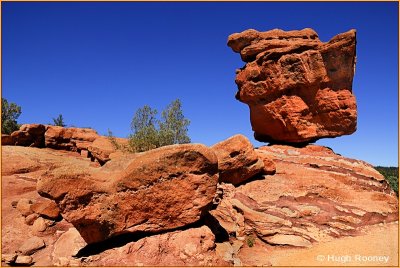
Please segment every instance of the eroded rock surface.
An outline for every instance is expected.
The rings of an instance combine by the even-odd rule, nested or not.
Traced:
[[[60,168],[48,171],[38,182],[38,192],[43,196],[54,200],[60,208],[63,217],[75,226],[87,243],[99,242],[115,235],[130,232],[157,232],[181,227],[198,221],[211,203],[215,193],[218,180],[218,170],[217,159],[214,153],[204,145],[193,144],[167,146],[136,155],[124,169],[118,172],[108,165],[100,169],[79,165],[66,165]]]
[[[219,142],[211,147],[214,151],[218,158],[219,180],[222,182],[227,182],[235,185],[239,184],[264,171],[264,163],[254,150],[253,146],[249,140],[243,135],[235,135],[226,140]]]
[[[283,143],[304,143],[327,137],[334,137],[351,134],[356,130],[357,113],[355,97],[352,93],[352,84],[355,67],[356,55],[356,31],[352,30],[339,34],[326,43],[320,41],[316,32],[309,28],[298,31],[283,31],[277,29],[265,32],[259,32],[255,30],[248,30],[230,35],[228,39],[228,45],[236,52],[240,53],[246,65],[236,73],[236,82],[238,86],[237,99],[249,105],[251,123],[257,140],[261,141]]]
[[[262,179],[249,182],[236,188],[228,184],[222,185],[224,196],[220,204],[211,213],[228,232],[234,237],[242,240],[253,234],[265,243],[273,245],[286,245],[298,247],[308,247],[317,242],[324,242],[344,236],[352,236],[360,234],[360,230],[366,226],[398,221],[398,199],[381,174],[370,165],[360,160],[349,159],[338,155],[328,148],[314,145],[309,145],[303,148],[297,148],[281,145],[260,147],[258,153],[267,155],[272,158],[276,165],[276,174]]]
[[[219,258],[215,251],[215,236],[207,226],[200,227],[187,229],[188,230],[170,232],[165,234],[155,235],[143,238],[135,242],[131,242],[124,246],[116,249],[112,249],[99,255],[100,256],[91,262],[91,265],[98,266],[109,266],[117,263],[128,266],[226,266],[228,263]]]
[[[54,184],[51,191],[61,193],[57,203],[62,211],[67,208],[71,210],[64,214],[79,219],[72,211],[74,206],[86,219],[104,213],[103,220],[114,224],[113,219],[119,209],[127,209],[128,206],[112,207],[111,203],[97,203],[83,194],[81,199],[75,192],[77,188],[84,193],[102,185],[107,188],[106,181],[115,182],[115,174],[120,179],[130,177],[137,178],[136,174],[152,170],[169,160],[165,155],[148,164],[142,154],[116,154],[102,167],[92,168],[90,160],[75,152],[14,146],[2,146],[2,261],[4,265],[73,266],[194,265],[211,265],[216,266],[239,265],[247,266],[266,265],[298,265],[300,256],[308,256],[307,261],[302,259],[302,265],[317,264],[315,258],[324,249],[326,254],[348,254],[378,254],[390,256],[390,265],[396,266],[398,228],[397,199],[380,174],[365,162],[342,157],[321,146],[309,146],[302,148],[274,145],[254,150],[260,159],[267,159],[276,165],[276,173],[268,176],[258,175],[252,180],[236,186],[230,183],[219,183],[218,188],[218,205],[209,212],[218,221],[219,227],[207,217],[195,223],[157,233],[139,232],[110,238],[125,243],[111,244],[109,239],[89,246],[76,228],[64,218],[53,220],[46,219],[33,211],[45,213],[44,199],[36,192],[36,181],[60,176],[59,184]],[[172,199],[166,194],[161,195],[162,179],[148,188],[137,191],[147,191],[140,200],[130,199],[114,199],[120,204],[131,201],[141,204],[137,215],[171,215],[172,207],[189,214],[194,218],[192,203],[197,198],[193,192],[182,194],[197,183],[168,168],[165,172],[183,176],[171,179],[177,186],[164,185],[186,201],[171,204]],[[19,248],[33,237],[40,237],[46,246],[38,242],[39,248],[28,257]],[[136,225],[143,230],[169,224],[162,217],[156,220],[159,224],[149,225],[157,219],[150,218],[148,222]],[[190,164],[184,167],[176,166],[180,170],[205,167],[183,158],[178,158]],[[157,207],[150,193],[152,186],[159,197]],[[138,159],[142,159],[144,170],[131,165]],[[63,196],[63,186],[76,196]],[[203,194],[199,186],[199,196],[213,196],[206,190]],[[124,181],[121,187],[137,187]],[[92,245],[97,250],[90,252],[86,251]],[[160,179],[163,169],[156,168]],[[87,228],[92,228],[91,221],[87,221]],[[105,194],[96,200],[106,200]],[[183,221],[178,213],[173,216]],[[23,208],[17,208],[20,199]],[[217,171],[214,155],[213,167]],[[149,211],[144,212],[146,207],[151,207]],[[165,166],[175,167],[174,163]],[[75,185],[74,191],[69,186]]]

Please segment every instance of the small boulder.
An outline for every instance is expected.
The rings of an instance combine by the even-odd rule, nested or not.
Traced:
[[[36,213],[46,218],[53,219],[58,219],[60,215],[60,211],[57,205],[54,201],[48,199],[44,199],[42,200],[37,202],[31,205],[31,210]]]
[[[33,213],[32,208],[31,210],[32,201],[28,199],[24,198],[23,198],[19,200],[16,207],[20,213],[24,216],[27,216]]]
[[[26,215],[25,222],[28,225],[33,225],[35,221],[39,218],[39,215],[35,213],[31,214],[27,216]]]
[[[46,246],[44,241],[40,238],[35,236],[30,238],[23,243],[18,250],[22,255],[31,255],[37,251],[45,247]]]
[[[264,170],[264,163],[255,152],[252,144],[244,135],[235,135],[226,140],[216,144],[211,147],[217,156],[218,160],[218,167],[220,175],[219,178],[220,182],[224,182],[231,183],[235,185],[239,184],[260,173]]]
[[[40,217],[38,217],[34,222],[32,226],[33,232],[37,234],[38,233],[44,232],[47,228],[48,226],[46,220]]]
[[[14,253],[10,254],[1,254],[1,261],[7,263],[5,264],[9,264],[14,263],[18,255]]]
[[[66,258],[68,259],[77,255],[78,252],[87,245],[87,244],[76,229],[74,228],[70,228],[69,230],[62,234],[61,235],[55,243],[54,245],[54,249],[52,253],[52,258],[55,260],[63,260],[61,259]]]
[[[17,256],[17,257],[14,263],[15,265],[24,266],[29,266],[33,264],[34,262],[33,263],[33,258],[30,256]]]
[[[266,175],[271,175],[275,174],[276,170],[276,166],[272,156],[268,155],[269,154],[265,151],[257,149],[255,149],[255,151],[260,159],[262,159],[262,160],[264,164],[264,172],[262,172]]]
[[[110,154],[111,154],[117,151],[117,149],[113,143],[111,142],[109,137],[103,136],[99,136],[101,137],[96,138],[92,144],[88,147],[88,151],[90,152],[92,156],[98,160],[100,164],[104,164],[106,162],[110,160]],[[115,139],[118,144],[125,145],[128,143],[128,139],[119,138],[115,138]]]

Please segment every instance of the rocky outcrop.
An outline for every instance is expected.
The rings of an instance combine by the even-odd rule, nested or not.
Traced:
[[[194,144],[168,146],[135,155],[122,171],[116,172],[111,165],[105,165],[102,169],[90,168],[82,166],[65,166],[50,171],[38,181],[38,192],[43,196],[54,200],[60,208],[63,217],[75,226],[87,243],[99,242],[116,235],[129,232],[158,232],[178,228],[198,221],[211,204],[215,193],[218,180],[218,168],[217,159],[214,153],[204,145]]]
[[[4,145],[14,145],[14,142],[12,137],[10,136],[12,135],[2,134],[1,139],[1,144]]]
[[[59,126],[36,124],[25,124],[20,127],[20,130],[14,132],[10,135],[2,134],[2,145],[11,145],[35,147],[41,148],[45,147],[60,150],[79,152],[82,157],[89,158],[93,161],[97,161],[102,165],[110,160],[110,155],[127,147],[128,139],[120,138],[113,138],[116,144],[112,143],[109,137],[98,135],[95,130],[88,128],[74,128],[76,127],[67,128]]]
[[[214,151],[218,159],[219,178],[220,182],[227,182],[235,185],[239,184],[264,171],[264,162],[255,152],[253,146],[245,136],[241,135],[235,135],[226,140],[223,141],[216,144],[211,147]]]
[[[216,185],[217,161],[212,149],[202,146],[195,150],[204,152],[195,157],[190,153],[184,154],[175,162],[166,154],[150,152],[138,154],[114,153],[106,164],[97,168],[90,167],[92,163],[75,152],[15,146],[4,146],[2,152],[2,264],[18,265],[57,266],[207,265],[220,266],[234,265],[247,266],[284,264],[289,267],[297,264],[300,257],[303,265],[316,264],[315,256],[338,247],[343,252],[351,252],[355,247],[360,254],[371,252],[384,256],[397,256],[398,218],[398,200],[381,175],[365,162],[340,156],[325,147],[311,145],[301,148],[279,145],[273,145],[254,150],[260,159],[274,163],[276,167],[276,174],[265,176],[260,174],[238,185],[222,182]],[[89,246],[81,235],[96,229],[97,224],[107,226],[110,222],[111,229],[99,229],[106,233],[110,230],[117,232],[126,226],[121,235]],[[37,179],[41,190],[45,181],[65,218],[49,219],[50,211],[46,209],[55,207],[37,194]],[[24,243],[31,244],[35,235],[43,240],[46,244],[38,243],[37,251],[30,256],[25,256],[31,251],[19,250]],[[213,195],[213,206],[195,207],[197,204],[211,202]],[[208,175],[206,162],[213,167],[214,175]],[[67,220],[67,216],[77,226],[81,225],[79,231]],[[139,184],[126,184],[129,177]],[[395,257],[391,257],[390,265],[396,266]],[[289,257],[296,250],[299,258]],[[118,193],[114,186],[126,188]],[[217,186],[218,199],[212,194]],[[196,169],[206,173],[188,171]],[[178,226],[177,221],[185,226],[168,228]],[[193,219],[200,214],[200,220]],[[207,153],[214,156],[204,157]],[[139,224],[133,225],[138,218]]]
[[[88,128],[66,128],[58,126],[53,126],[47,125],[45,135],[45,145],[50,148],[57,149],[62,149],[72,151],[79,151],[83,149],[87,150],[91,143],[99,136],[95,130]]]
[[[128,140],[123,138],[114,138],[115,144],[112,143],[109,137],[101,136],[95,139],[87,148],[88,152],[102,164],[103,164],[110,160],[110,156],[111,154],[116,152],[117,150],[116,145],[121,146],[125,146],[128,144]]]
[[[284,31],[275,29],[267,32],[259,32],[255,30],[248,30],[230,35],[228,39],[228,45],[236,52],[240,53],[246,64],[243,68],[237,71],[236,82],[239,89],[235,97],[239,100],[249,105],[251,123],[257,140],[261,141],[281,143],[300,143],[311,142],[323,137],[335,137],[353,133],[356,129],[357,114],[355,97],[352,93],[352,82],[355,68],[356,50],[356,33],[354,29],[336,36],[326,43],[320,41],[316,32],[311,29],[305,29],[298,31]]]
[[[393,222],[398,221],[398,199],[381,174],[370,165],[362,161],[346,158],[338,155],[326,147],[311,145],[301,148],[279,145],[261,147],[257,153],[268,155],[276,164],[276,174],[262,179],[249,182],[236,188],[228,184],[222,184],[223,198],[217,208],[210,212],[231,236],[242,240],[253,235],[265,243],[272,245],[285,245],[297,247],[308,247],[317,242],[324,242],[344,236],[353,236],[359,234],[363,228],[374,224]]]

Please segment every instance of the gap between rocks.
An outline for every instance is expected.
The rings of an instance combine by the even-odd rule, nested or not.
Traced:
[[[141,239],[145,238],[177,231],[183,231],[188,230],[194,228],[198,228],[205,225],[210,228],[210,229],[215,236],[215,242],[218,243],[229,241],[229,236],[227,232],[219,223],[213,216],[206,212],[203,217],[199,220],[191,224],[181,227],[175,228],[170,230],[166,230],[158,232],[140,232],[120,234],[103,241],[87,245],[83,248],[73,257],[78,258],[87,257],[99,254],[107,250],[120,247],[132,242],[136,242]]]

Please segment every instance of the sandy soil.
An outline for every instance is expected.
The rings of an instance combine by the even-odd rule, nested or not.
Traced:
[[[275,246],[263,246],[261,242],[257,243],[257,247],[250,248],[246,247],[241,250],[240,257],[244,265],[258,265],[287,266],[394,266],[398,267],[399,262],[398,259],[398,222],[394,222],[385,225],[381,224],[367,227],[363,230],[364,234],[359,236],[342,238],[323,243],[315,244],[310,248],[290,248],[283,246],[279,247]]]

